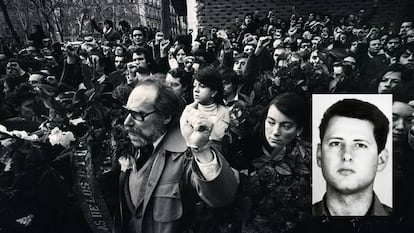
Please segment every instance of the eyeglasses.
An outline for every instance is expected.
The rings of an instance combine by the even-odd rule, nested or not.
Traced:
[[[127,112],[127,113],[131,115],[133,119],[134,119],[141,122],[145,121],[145,118],[150,115],[156,112],[157,112],[157,110],[153,110],[153,111],[147,113],[139,111],[138,112],[127,108],[126,106],[123,106],[124,108]]]
[[[133,37],[139,37],[143,36],[143,34],[133,34]]]

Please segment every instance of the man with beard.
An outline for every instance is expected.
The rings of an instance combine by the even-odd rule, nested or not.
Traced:
[[[317,165],[321,167],[323,176],[326,181],[326,193],[321,201],[313,205],[313,216],[389,216],[391,212],[391,208],[381,203],[373,189],[374,182],[377,172],[384,169],[388,160],[388,152],[385,146],[389,129],[389,122],[386,116],[375,106],[369,103],[356,99],[344,99],[330,106],[324,114],[323,118],[319,127],[321,141],[317,148]]]
[[[205,118],[198,116],[181,123],[180,128],[178,126],[178,119],[181,113],[178,97],[169,87],[157,80],[149,78],[139,83],[131,93],[125,108],[128,112],[124,125],[135,151],[135,154],[120,158],[121,167],[120,182],[120,208],[116,216],[114,233],[127,233],[186,232],[194,226],[195,208],[203,203],[213,208],[227,205],[232,202],[237,190],[238,182],[234,173],[220,153],[210,147],[209,138],[212,126]],[[196,113],[199,106],[193,105],[193,109]]]

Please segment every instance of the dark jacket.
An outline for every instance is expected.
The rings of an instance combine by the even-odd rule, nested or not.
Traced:
[[[374,192],[374,197],[370,207],[368,211],[365,216],[390,216],[392,212],[392,208],[389,207],[384,204],[382,204],[376,194]],[[326,205],[326,196],[324,196],[323,200],[314,204],[312,207],[312,215],[315,216],[331,216],[331,215]]]

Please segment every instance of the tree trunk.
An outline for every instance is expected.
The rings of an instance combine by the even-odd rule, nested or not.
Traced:
[[[16,31],[15,30],[13,25],[11,21],[9,16],[8,11],[5,4],[3,0],[0,0],[0,6],[2,9],[2,13],[3,11],[4,18],[9,28],[16,43],[19,48],[21,47],[21,45],[19,37]]]

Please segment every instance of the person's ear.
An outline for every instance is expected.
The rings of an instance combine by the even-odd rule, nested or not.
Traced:
[[[172,116],[170,115],[168,115],[168,116],[164,118],[163,123],[164,125],[168,125],[172,120]]]
[[[317,157],[316,156],[317,160],[317,164],[320,168],[321,166],[321,155],[322,157],[321,153],[322,155],[321,148],[321,144],[319,143],[318,142],[316,155]]]
[[[301,127],[297,129],[296,136],[299,137],[303,131],[303,127]]]
[[[219,91],[214,90],[213,92],[212,90],[211,97],[213,99],[214,99],[218,92]]]
[[[385,169],[387,162],[388,162],[389,154],[388,150],[384,148],[378,155],[377,164],[377,171],[381,171]]]

